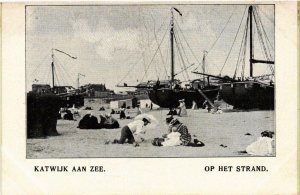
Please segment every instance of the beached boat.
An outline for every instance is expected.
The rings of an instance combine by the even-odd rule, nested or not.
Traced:
[[[61,99],[61,106],[64,107],[72,107],[74,104],[76,107],[80,107],[84,105],[84,94],[82,93],[77,89],[71,86],[64,86],[56,85],[55,82],[55,74],[56,76],[55,67],[55,62],[54,51],[61,53],[73,59],[77,59],[74,57],[67,53],[63,51],[56,49],[55,50],[53,47],[51,56],[52,58],[51,66],[52,80],[52,87],[49,86],[51,85],[45,84],[43,85],[33,84],[33,91],[42,95],[45,94],[52,93],[60,97]],[[78,76],[79,78],[79,73]]]
[[[245,77],[242,71],[242,76],[237,79],[235,74],[232,78],[226,78],[218,76],[212,75],[207,75],[207,76],[216,78],[220,79],[220,95],[225,102],[231,105],[235,108],[240,109],[274,109],[274,90],[275,84],[273,80],[274,78],[274,61],[272,61],[270,56],[267,52],[268,48],[265,42],[269,40],[268,38],[262,36],[267,36],[263,26],[257,9],[253,6],[249,6],[248,11],[248,15],[244,32],[244,37],[241,48],[242,53],[244,53],[244,59],[245,57],[248,35],[249,30],[249,44],[250,58],[249,62],[250,68],[250,72],[249,77]],[[264,54],[267,59],[265,60],[259,60],[254,58],[254,46],[253,35],[254,33],[253,24],[255,24],[257,35],[260,42],[264,49]],[[261,63],[268,64],[270,69],[272,73],[258,76],[253,76],[253,64]],[[200,74],[204,74],[197,72],[193,73]],[[245,60],[244,62],[243,66],[245,66]]]
[[[171,10],[170,35],[170,66],[171,64],[170,73],[170,80],[161,80],[144,82],[132,87],[143,88],[147,89],[149,98],[154,104],[158,105],[163,108],[175,108],[179,106],[179,100],[185,99],[186,108],[191,108],[194,101],[198,107],[202,107],[205,100],[211,100],[215,99],[218,93],[219,87],[203,80],[199,79],[194,80],[190,80],[185,86],[181,86],[182,82],[174,77],[186,70],[188,68],[192,66],[193,64],[188,67],[185,67],[180,73],[175,73],[175,61],[174,48],[174,44],[179,44],[178,42],[179,40],[175,34],[174,27],[174,11],[182,17],[182,13],[177,9],[173,7]],[[180,46],[176,45],[179,51]],[[133,86],[124,86],[127,87],[131,87]]]

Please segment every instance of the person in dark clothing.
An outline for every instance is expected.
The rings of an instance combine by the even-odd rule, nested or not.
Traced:
[[[170,108],[169,113],[166,115],[172,115],[170,116],[177,115],[177,113],[176,109],[172,108]]]
[[[121,108],[120,115],[120,119],[126,119],[125,110],[125,108]]]
[[[64,120],[74,120],[73,115],[70,110],[66,110],[66,114],[63,116]]]
[[[115,110],[113,108],[111,111],[111,114],[115,114]]]
[[[98,123],[98,119],[90,113],[91,114],[87,114],[81,119],[77,128],[84,129],[99,129],[101,128]]]

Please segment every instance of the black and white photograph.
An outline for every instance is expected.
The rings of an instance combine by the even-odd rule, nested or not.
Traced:
[[[299,118],[300,3],[295,1],[206,1],[65,1],[5,2],[0,4],[1,28],[1,101],[0,134],[1,156],[0,194],[8,194],[167,194],[299,194],[299,144],[300,139]]]
[[[275,41],[275,20],[276,10],[274,4],[156,4],[94,5],[43,5],[25,5],[25,37],[26,111],[26,159],[95,158],[206,158],[233,157],[239,158],[254,157],[276,157],[276,103],[275,52],[277,48]]]

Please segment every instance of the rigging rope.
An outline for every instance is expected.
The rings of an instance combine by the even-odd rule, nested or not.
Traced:
[[[238,28],[238,30],[234,38],[234,40],[232,44],[228,54],[224,63],[221,69],[219,74],[221,75],[221,74],[226,63],[231,53],[233,46],[235,42],[240,29],[242,23],[246,12],[247,7],[245,7],[244,13]]]
[[[170,42],[168,42],[168,46],[166,48],[166,61],[165,59],[166,65],[164,68],[167,70],[166,71],[163,78],[165,78],[167,81],[168,77],[169,65],[168,67],[167,64],[169,64],[169,58],[168,54],[169,56],[170,46]],[[167,67],[167,68],[165,67],[167,66]]]
[[[144,75],[143,76],[141,80],[143,80],[148,71],[150,66],[154,59],[154,58],[156,55],[164,39],[166,34],[169,29],[167,28],[161,41],[159,45],[154,54],[154,55],[151,60],[148,66],[147,67],[147,68]]]
[[[259,40],[260,45],[261,49],[265,52],[263,53],[265,57],[268,61],[271,61],[272,57],[270,50],[267,43],[266,45],[263,38],[263,34],[261,28],[264,30],[263,26],[260,25],[262,25],[261,21],[258,21],[261,19],[259,19],[257,14],[259,13],[255,12],[254,13],[254,20],[257,28]],[[274,74],[274,70],[271,64],[268,64],[269,69],[271,70],[272,74]],[[265,39],[267,39],[266,35],[265,34]]]
[[[38,64],[34,70],[34,72],[33,70],[31,74],[34,78],[36,72],[41,66],[45,61],[46,58],[50,56],[49,55],[45,55],[43,59],[40,64]]]
[[[242,40],[240,47],[240,49],[236,65],[236,67],[233,78],[234,80],[236,77],[237,72],[240,66],[240,63],[239,63],[243,58],[241,57],[244,57],[240,55],[243,54],[242,51],[243,49],[243,51],[247,48],[243,48],[245,40],[246,41],[247,41],[247,37],[248,25],[247,26],[249,18],[247,18],[246,24],[245,26],[243,35]]]
[[[185,57],[188,64],[191,64],[188,59],[187,55],[185,51],[181,40],[179,36],[179,32],[177,37],[179,44],[179,46],[181,46],[182,51]],[[178,32],[176,28],[174,28],[174,31],[177,33]]]
[[[124,80],[129,74],[134,67],[142,60],[143,60],[143,62],[144,68],[146,73],[147,70],[145,60],[144,58],[145,50],[141,53],[142,57],[142,58],[137,61],[135,61],[137,62],[133,64],[125,76],[119,81],[118,86],[121,82],[125,81]],[[163,29],[162,28],[165,24],[167,20],[168,16],[166,16],[163,23],[162,23],[158,29],[158,33],[159,32]],[[132,55],[128,57],[126,61],[132,57],[134,55]],[[140,16],[139,19],[140,23],[142,23],[140,19],[143,16]],[[151,47],[153,45],[153,41],[152,44],[148,47]],[[143,77],[148,76],[146,74],[142,77],[145,78]],[[144,25],[145,29],[147,29],[146,25],[145,27]],[[139,10],[139,14],[141,11],[142,10]],[[143,23],[145,26],[144,20]],[[139,15],[141,15],[140,13]]]
[[[151,11],[150,14],[152,18],[154,25],[154,34],[157,45],[159,45],[156,32],[155,23],[154,17],[153,16]],[[161,61],[162,61],[165,72],[166,74],[167,71],[165,67],[165,61],[164,61],[162,53],[160,48],[159,47],[160,58],[161,56]],[[157,76],[160,77],[160,74]],[[161,74],[161,71],[160,72]]]
[[[75,81],[72,81],[70,74],[67,72],[63,65],[59,62],[59,63],[56,64],[57,70],[57,71],[61,72],[61,78],[63,82],[64,83],[66,83],[63,85],[71,85],[75,86],[77,85],[73,82]],[[66,76],[66,77],[63,75],[64,73]],[[58,70],[60,69],[61,71]]]
[[[207,56],[209,53],[213,48],[221,36],[228,24],[230,20],[233,15],[234,11],[232,11],[232,12],[226,23],[223,28],[219,35],[215,41],[210,48],[209,48]]]
[[[177,40],[177,34],[176,36],[174,32],[174,36],[177,49],[181,60],[182,61],[183,69],[186,74],[187,79],[190,80],[189,76],[186,70],[187,70],[183,57],[181,51],[179,42],[178,41],[180,40]],[[184,79],[186,80],[185,77]]]
[[[247,47],[247,43],[248,31],[248,24],[247,26],[246,35],[244,45],[244,50],[243,57],[241,61],[243,62],[242,66],[242,70],[241,75],[243,81],[244,79],[245,65],[247,63],[245,63]]]
[[[129,69],[127,73],[126,75],[125,73],[125,75],[120,81],[118,84],[118,85],[128,76],[131,71],[143,58],[141,58],[137,61],[135,61],[137,62],[133,64]]]
[[[180,61],[180,55],[177,55],[178,61],[181,66],[181,70],[182,68],[183,70],[182,61]],[[186,78],[184,74],[182,74],[184,80],[186,80]],[[176,47],[178,47],[177,44]],[[182,60],[182,59],[181,58],[181,60]]]
[[[175,22],[178,27],[179,31],[182,35],[184,39],[184,40],[189,48],[192,54],[198,63],[199,65],[200,63],[200,62],[194,53],[189,44],[187,41],[187,40],[182,31],[179,25],[178,24],[177,20],[175,18]]]
[[[254,8],[254,10],[258,16],[260,22],[262,27],[264,26],[262,23],[261,18],[259,13],[263,13],[266,17],[267,18],[270,20],[273,25],[274,23],[274,21],[271,21],[272,20],[268,18],[263,11],[258,12],[256,9],[256,5]],[[269,40],[264,28],[263,29],[264,33],[266,38],[267,38],[267,40],[274,51],[274,49],[272,45]],[[257,7],[258,9],[260,8],[258,7]]]
[[[72,81],[72,78],[71,80],[72,76],[70,74],[64,67],[58,58],[55,56],[55,60],[57,63],[55,65],[56,67],[61,69],[62,70],[62,74],[65,73],[66,75],[66,79],[68,79],[70,81],[72,82],[69,82],[70,85],[76,86],[76,84],[74,85],[74,82],[76,81]],[[62,76],[62,80],[64,78],[63,74]]]

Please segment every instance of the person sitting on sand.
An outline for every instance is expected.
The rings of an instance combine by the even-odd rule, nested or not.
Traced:
[[[163,146],[163,142],[167,141],[169,137],[170,133],[173,140],[172,139],[172,144],[176,144],[175,145],[179,142],[176,142],[176,132],[180,134],[180,145],[185,146],[200,147],[204,146],[204,143],[203,143],[197,139],[192,140],[190,133],[188,132],[188,128],[177,119],[172,117],[170,117],[166,118],[166,123],[168,124],[168,128],[167,132],[168,133],[163,135],[163,138],[155,138],[152,142],[153,145],[156,146]]]
[[[111,113],[109,114],[115,114],[115,110],[113,109],[111,109]]]
[[[89,112],[80,120],[77,128],[84,129],[97,129],[101,128],[98,123],[98,119],[94,116],[93,115],[91,112]]]
[[[111,114],[105,114],[105,118],[106,120],[104,122],[103,127],[107,129],[111,129],[118,128],[120,127],[119,123],[116,119],[111,116]]]
[[[74,120],[73,115],[70,110],[66,110],[66,113],[63,117],[64,120]]]
[[[179,105],[178,109],[179,107],[178,116],[184,117],[187,116],[187,112],[185,104],[185,100],[183,99],[181,100],[179,100],[180,105]]]
[[[125,110],[125,108],[121,108],[120,113],[120,119],[126,119]]]
[[[180,140],[181,135],[178,131],[177,133],[177,129],[178,128],[174,127],[172,128],[172,132],[168,134],[162,143],[162,146],[180,146],[182,143],[181,138]]]
[[[206,99],[203,104],[204,107],[210,114],[212,107]]]
[[[136,116],[140,115],[141,113],[142,115],[142,109],[141,111],[140,105],[137,105],[136,109],[137,107],[137,111]]]
[[[258,138],[257,141],[254,142],[248,146],[247,145],[246,152],[251,155],[262,156],[266,156],[271,155],[273,154],[273,150],[272,143],[274,141],[273,136],[274,132],[269,131],[265,131],[261,133],[261,137]]]
[[[177,113],[176,109],[172,108],[169,108],[169,111],[167,115],[172,115],[170,116],[177,115]]]
[[[144,141],[143,135],[146,133],[145,125],[146,127],[150,122],[148,119],[144,118],[141,120],[136,120],[128,124],[121,129],[121,135],[119,140],[115,139],[113,142],[113,144],[124,144],[126,141],[127,139],[127,143],[132,144],[136,147],[137,146],[139,146],[138,142],[140,142]],[[105,144],[108,144],[109,142],[110,141],[106,141]]]
[[[182,123],[178,120],[179,119],[174,118],[170,121],[168,131],[168,134],[172,132],[176,132],[180,133],[180,140],[182,141],[182,145],[187,146],[191,141],[191,136],[189,132],[188,133],[188,128]]]

